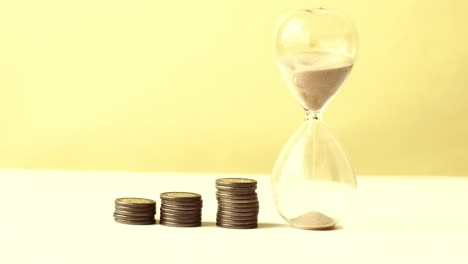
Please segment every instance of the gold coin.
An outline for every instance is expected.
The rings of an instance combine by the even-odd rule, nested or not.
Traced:
[[[160,194],[160,198],[164,200],[199,200],[201,199],[201,195],[196,193],[186,192],[165,192]]]
[[[118,205],[130,207],[152,207],[156,205],[156,203],[154,200],[143,198],[126,197],[124,198],[119,198],[115,200],[115,204]]]

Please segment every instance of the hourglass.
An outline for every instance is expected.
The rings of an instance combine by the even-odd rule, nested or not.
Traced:
[[[336,10],[318,8],[293,11],[286,15],[277,27],[275,49],[277,63],[283,78],[289,88],[306,112],[307,118],[290,139],[280,154],[273,170],[271,181],[274,201],[278,212],[291,226],[303,229],[332,229],[339,224],[352,206],[355,197],[356,185],[356,178],[346,154],[334,135],[321,119],[321,114],[331,99],[338,91],[352,69],[357,49],[357,33],[353,24],[348,18]]]

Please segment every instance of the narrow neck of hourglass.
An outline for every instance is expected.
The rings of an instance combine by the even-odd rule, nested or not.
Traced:
[[[321,112],[320,110],[316,111],[306,110],[306,114],[307,118],[305,119],[310,120],[317,120],[321,119]]]

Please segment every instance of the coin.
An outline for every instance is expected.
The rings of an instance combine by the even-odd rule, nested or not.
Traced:
[[[166,204],[162,203],[164,204],[161,204],[161,208],[175,210],[186,211],[201,210],[202,206],[188,206],[190,207],[177,205]]]
[[[256,187],[243,188],[233,187],[228,186],[216,185],[216,189],[219,191],[221,191],[233,193],[255,193]]]
[[[160,209],[160,213],[165,213],[181,215],[188,215],[197,214],[201,214],[201,210],[200,208],[196,208],[192,210],[182,210],[172,209],[161,207]]]
[[[256,193],[255,192],[251,194],[247,193],[236,193],[221,191],[217,191],[216,193],[216,197],[218,198],[222,198],[238,200],[238,199],[242,200],[247,199],[258,199],[258,197]]]
[[[199,212],[195,214],[182,214],[172,213],[162,212],[160,213],[161,217],[166,217],[182,219],[192,219],[198,217],[199,219],[202,215],[201,212]]]
[[[154,215],[152,216],[134,216],[122,215],[115,213],[113,214],[114,218],[118,218],[124,220],[140,221],[154,219]]]
[[[258,203],[258,199],[250,199],[246,200],[238,199],[233,199],[219,198],[218,196],[217,201],[219,202],[227,204],[249,204]]]
[[[216,219],[217,222],[230,223],[234,223],[236,224],[241,223],[239,224],[246,223],[257,223],[258,221],[258,217],[242,218],[228,218],[221,216],[217,216]]]
[[[232,207],[228,205],[218,205],[218,210],[224,211],[235,212],[243,213],[252,212],[258,212],[259,210],[259,206],[251,207],[243,207],[245,208],[239,207]]]
[[[150,207],[131,207],[127,206],[115,205],[115,210],[119,210],[131,212],[139,212],[146,213],[155,212],[156,210],[156,206]]]
[[[115,210],[114,213],[121,215],[136,216],[153,216],[157,213],[155,211],[151,212],[142,212],[144,213],[136,212],[132,212],[119,210]]]
[[[196,222],[200,222],[202,219],[202,217],[200,216],[189,218],[179,218],[176,216],[166,216],[162,215],[164,216],[160,216],[159,220],[161,221],[172,222],[187,223]]]
[[[258,216],[259,212],[258,210],[245,212],[237,212],[229,211],[218,209],[217,212],[217,214],[227,216],[238,216],[243,217]]]
[[[251,229],[259,227],[257,223],[253,224],[245,225],[234,225],[222,223],[216,223],[216,226],[224,228],[233,229]]]
[[[184,201],[168,200],[166,201],[162,201],[162,204],[169,205],[179,206],[192,207],[200,207],[203,205],[203,201],[202,200],[198,201],[192,201],[188,202]]]
[[[257,218],[245,219],[228,219],[217,217],[216,220],[217,223],[224,224],[239,225],[243,225],[259,223]]]
[[[243,215],[235,214],[224,214],[220,212],[217,212],[216,216],[220,218],[226,219],[229,220],[245,220],[258,219],[258,214]]]
[[[160,221],[160,224],[165,226],[176,227],[198,227],[202,225],[201,220],[200,222],[192,223],[188,224],[176,223],[165,221]]]
[[[160,194],[160,198],[163,200],[199,200],[201,199],[201,195],[196,193],[186,192],[165,192]]]
[[[149,218],[154,217],[155,214],[153,213],[149,214],[145,213],[132,213],[121,211],[114,211],[114,216],[117,215],[122,217],[126,217],[143,218]]]
[[[166,222],[177,223],[188,224],[196,222],[200,222],[201,221],[201,217],[198,217],[190,219],[182,219],[170,217],[162,216],[160,217],[160,221]]]
[[[156,204],[156,202],[154,200],[142,198],[136,198],[131,197],[127,198],[119,198],[115,200],[115,205],[123,206],[127,207],[140,208],[150,208],[155,206]]]
[[[228,202],[218,201],[218,206],[224,207],[237,208],[257,208],[259,207],[259,203],[258,201],[254,202],[246,203],[234,203]]]
[[[220,179],[216,179],[216,185],[221,186],[236,187],[245,188],[256,187],[257,185],[257,181],[252,179],[244,178],[218,178]]]
[[[142,221],[140,221],[126,220],[118,218],[114,218],[115,222],[123,224],[134,225],[148,225],[155,224],[156,222],[154,219]]]
[[[179,215],[181,214],[170,214],[164,213],[160,215],[161,218],[165,218],[180,219],[200,219],[202,216],[202,214],[191,214],[189,215],[185,214]]]

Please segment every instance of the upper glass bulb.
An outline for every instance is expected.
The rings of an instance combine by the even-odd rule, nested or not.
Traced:
[[[284,79],[291,91],[306,111],[317,116],[340,88],[352,68],[357,50],[357,32],[351,21],[345,16],[337,11],[323,8],[296,10],[286,15],[277,28],[275,43],[275,50],[277,61]]]

